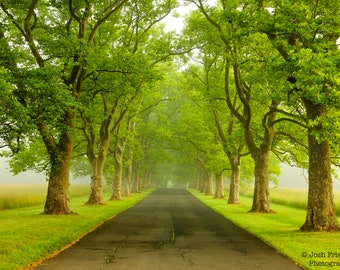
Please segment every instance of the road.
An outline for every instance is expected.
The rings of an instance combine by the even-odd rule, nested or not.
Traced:
[[[230,222],[204,205],[188,192],[180,189],[158,189],[141,202],[123,213],[108,221],[81,239],[71,247],[63,251],[56,256],[41,263],[33,270],[105,270],[109,269],[120,270],[124,269],[131,270],[185,270],[189,269],[196,270],[219,269],[237,270],[268,269],[301,269],[292,262],[258,239]]]

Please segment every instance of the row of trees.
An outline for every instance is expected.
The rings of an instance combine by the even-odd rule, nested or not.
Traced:
[[[159,1],[156,6],[152,1],[128,1],[124,0],[108,1],[1,1],[1,72],[2,76],[1,103],[1,137],[4,145],[16,154],[32,149],[35,161],[26,165],[39,166],[48,172],[48,191],[45,207],[45,214],[67,214],[72,212],[68,205],[69,197],[69,177],[72,157],[86,156],[91,168],[91,193],[88,204],[102,204],[103,174],[104,164],[109,151],[113,151],[117,180],[113,198],[120,199],[119,173],[122,162],[122,154],[129,139],[129,132],[133,132],[135,116],[143,110],[144,100],[159,77],[156,64],[167,59],[176,45],[172,40],[172,33],[164,34],[163,26],[158,24],[172,9],[176,3],[171,1]],[[42,142],[45,151],[36,152]]]
[[[267,213],[271,212],[269,196],[269,181],[270,156],[273,152],[281,159],[299,165],[308,164],[309,180],[308,206],[306,220],[301,230],[340,230],[336,220],[331,173],[331,162],[337,164],[339,155],[338,142],[339,106],[339,49],[336,43],[339,38],[338,21],[334,16],[339,15],[339,6],[326,1],[305,1],[298,3],[291,1],[221,1],[218,6],[210,6],[204,1],[190,1],[199,9],[189,17],[187,32],[202,48],[194,58],[200,60],[201,73],[193,72],[203,86],[206,98],[209,102],[221,144],[228,157],[233,176],[239,176],[240,159],[248,151],[254,163],[255,188],[251,211]],[[229,117],[222,122],[229,127],[221,125],[221,108],[228,108]],[[230,191],[236,188],[240,180],[232,178]],[[243,137],[237,137],[240,126],[243,133]]]
[[[185,186],[187,182],[208,193],[212,192],[214,178],[216,182],[215,198],[224,198],[224,175],[230,178],[228,203],[239,203],[240,181],[255,181],[252,212],[270,213],[269,185],[274,176],[279,161],[309,168],[309,191],[307,215],[302,230],[339,231],[333,199],[331,164],[338,162],[339,86],[339,50],[336,44],[339,35],[339,5],[325,1],[249,1],[229,0],[212,4],[208,1],[198,0],[185,1],[197,8],[186,16],[186,25],[180,37],[174,32],[165,32],[161,22],[177,5],[177,1],[88,1],[43,1],[33,0],[11,1],[0,1],[2,21],[0,27],[1,142],[14,155],[11,162],[14,171],[34,168],[48,172],[48,191],[44,210],[46,214],[69,214],[69,176],[71,169],[79,175],[91,175],[91,191],[87,204],[104,204],[103,187],[104,178],[114,184],[111,199],[122,199],[123,188],[128,195],[131,188],[136,192],[143,186],[157,185],[164,187],[169,180]]]

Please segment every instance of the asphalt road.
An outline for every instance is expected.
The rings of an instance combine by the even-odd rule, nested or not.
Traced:
[[[45,260],[33,270],[104,270],[108,269],[147,270],[184,270],[191,269],[195,270],[224,269],[232,270],[237,269],[247,270],[258,269],[301,269],[295,264],[255,237],[241,229],[208,208],[185,190],[175,189],[161,189],[154,192],[140,203],[105,223],[81,239],[74,245],[50,259]]]

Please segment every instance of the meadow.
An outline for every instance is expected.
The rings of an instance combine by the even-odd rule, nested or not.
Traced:
[[[45,184],[0,184],[0,210],[12,209],[44,204],[46,198],[47,188],[47,183]],[[88,195],[90,190],[90,186],[84,184],[82,185],[79,184],[75,185],[70,185],[70,196],[73,198]]]
[[[43,186],[28,185],[14,188],[15,192],[12,196],[10,194],[11,188],[7,187],[7,192],[2,189],[0,196],[6,199],[0,199],[2,201],[7,201],[12,198],[12,202],[6,204],[10,209],[0,211],[0,269],[5,270],[11,270],[28,269],[33,264],[39,262],[42,258],[50,256],[70,245],[102,223],[132,206],[150,194],[153,190],[146,190],[140,193],[128,197],[124,197],[122,201],[107,201],[107,205],[95,206],[84,205],[88,198],[89,190],[89,185],[71,187],[71,197],[70,208],[78,215],[60,216],[52,216],[40,215],[43,211],[43,203],[39,202],[40,198],[44,199],[46,194],[46,190]],[[13,209],[14,206],[27,204],[27,206]],[[105,194],[105,199],[109,199],[109,189]],[[14,203],[18,199],[21,203]]]
[[[307,190],[302,189],[286,188],[274,187],[270,189],[270,199],[271,203],[294,207],[295,208],[305,210],[307,207],[307,200],[308,194]],[[340,216],[340,190],[334,190],[334,199],[336,207],[336,212],[337,216]],[[242,188],[240,193],[244,196],[252,198],[253,194],[253,188]]]
[[[208,206],[242,228],[253,234],[292,260],[296,262],[305,269],[321,270],[333,268],[340,269],[340,233],[310,232],[301,232],[299,229],[304,223],[306,212],[305,208],[303,209],[303,203],[306,204],[307,194],[305,191],[290,189],[276,189],[271,195],[271,204],[272,210],[276,213],[266,214],[248,213],[251,207],[252,199],[248,193],[250,191],[245,191],[241,197],[241,203],[237,205],[228,205],[226,200],[216,200],[195,190],[190,190],[191,193]],[[339,202],[340,192],[335,192],[336,201]],[[273,203],[275,201],[280,203]],[[340,218],[338,220],[340,224]]]

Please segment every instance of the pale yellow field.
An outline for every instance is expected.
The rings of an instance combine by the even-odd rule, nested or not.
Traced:
[[[34,205],[43,204],[45,201],[47,190],[47,183],[45,184],[0,184],[0,210],[17,208],[30,206]],[[76,197],[85,195],[89,193],[89,185],[81,185],[77,184],[70,187],[70,191],[71,197]]]

